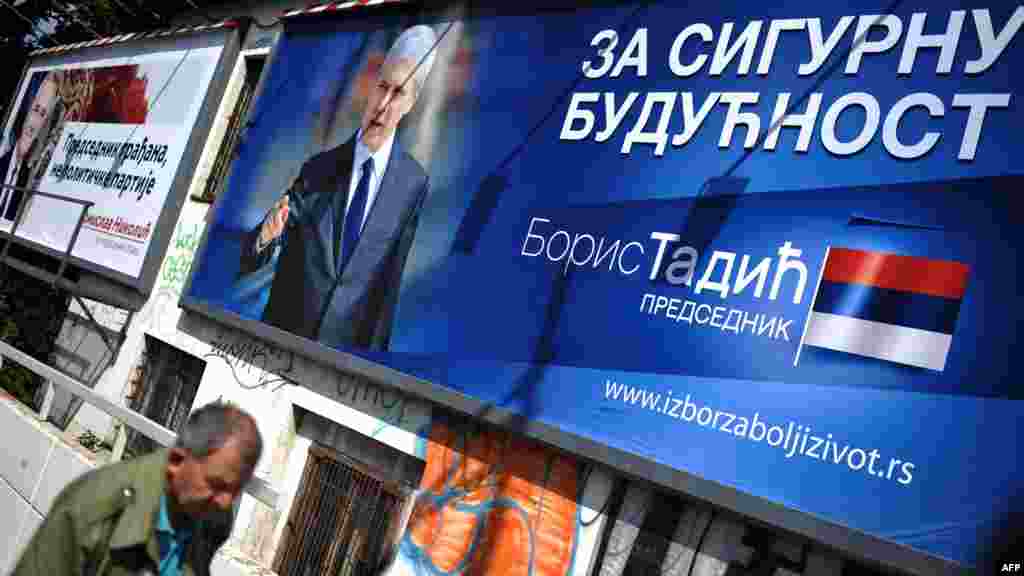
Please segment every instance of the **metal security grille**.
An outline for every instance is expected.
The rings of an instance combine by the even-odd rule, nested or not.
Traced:
[[[206,187],[200,199],[211,203],[226,184],[230,166],[236,153],[245,121],[254,98],[255,92],[265,61],[265,57],[248,57],[245,59],[246,71],[245,80],[229,122],[224,139],[219,150],[207,181]]]
[[[310,452],[296,499],[293,505],[282,544],[275,565],[275,571],[281,576],[368,576],[378,574],[387,553],[385,538],[401,499],[398,485],[377,479],[362,465],[330,449],[314,445]]]
[[[133,377],[130,408],[174,431],[180,431],[189,414],[206,365],[204,361],[146,334],[144,351],[136,373]],[[157,443],[136,431],[130,430],[126,447],[126,456],[137,456],[154,451],[159,447]]]

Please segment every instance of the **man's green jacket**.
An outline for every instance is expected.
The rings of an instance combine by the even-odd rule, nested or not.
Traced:
[[[165,491],[167,450],[159,450],[151,454],[91,471],[71,483],[58,495],[46,517],[23,552],[11,576],[99,576],[158,575],[160,553],[156,532],[161,496]],[[204,520],[196,526],[181,568],[181,576],[208,576],[212,557],[230,534],[233,517],[226,514],[217,518]]]

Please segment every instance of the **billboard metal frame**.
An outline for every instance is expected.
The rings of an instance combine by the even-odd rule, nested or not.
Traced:
[[[403,393],[481,420],[607,467],[624,476],[643,481],[699,499],[744,516],[755,522],[793,533],[863,562],[910,574],[933,575],[973,575],[974,570],[956,562],[920,551],[782,504],[696,475],[540,422],[526,419],[512,412],[446,387],[444,382],[428,381],[352,354],[331,348],[211,305],[190,295],[195,269],[194,265],[181,293],[178,305],[188,313],[199,315],[338,371],[362,377],[376,384],[392,387]],[[426,8],[417,4],[391,3],[378,7],[363,7],[356,18],[369,13],[376,15],[398,12],[430,18],[444,18],[447,1],[436,7]],[[300,20],[352,17],[350,12],[333,12],[326,14],[303,14],[293,17]],[[493,7],[487,10],[474,10],[463,17],[469,19],[502,11]],[[205,253],[210,228],[206,225],[196,254]],[[279,35],[266,62],[269,71],[277,58]],[[545,12],[576,9],[556,2],[554,6],[534,8]],[[217,210],[224,198],[218,197],[211,209]],[[608,0],[594,0],[592,4],[610,4]],[[523,14],[525,7],[507,8]],[[246,123],[257,106],[253,106],[247,114]],[[625,1],[631,3],[644,3],[650,0]]]

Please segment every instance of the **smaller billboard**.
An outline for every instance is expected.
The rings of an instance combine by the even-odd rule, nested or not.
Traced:
[[[124,52],[124,56],[85,61],[43,61],[29,66],[0,141],[0,230],[62,253],[68,249],[81,213],[81,206],[62,199],[29,194],[31,190],[92,202],[71,256],[134,281],[140,278],[156,225],[169,197],[170,189],[223,48],[223,37],[200,36],[176,39],[171,50],[154,50],[152,45],[116,47],[113,54]]]

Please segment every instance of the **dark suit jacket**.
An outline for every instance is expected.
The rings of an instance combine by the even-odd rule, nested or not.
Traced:
[[[6,209],[0,216],[1,217],[8,220],[14,220],[21,202],[23,194],[22,190],[12,190],[2,189],[0,192],[7,192],[11,194],[11,198]],[[0,184],[3,184],[6,178],[10,164],[14,159],[14,153],[13,149],[6,154],[0,157]],[[15,178],[14,186],[20,187],[24,187],[27,179],[27,171],[24,163]]]
[[[255,251],[261,226],[249,232],[243,242],[240,275],[251,273],[270,263],[276,250],[280,253],[263,318],[265,323],[333,347],[344,345],[380,350],[388,350],[393,315],[399,291],[401,276],[417,225],[420,211],[428,190],[428,178],[422,166],[395,143],[379,188],[357,244],[346,266],[338,270],[337,241],[343,236],[336,227],[342,225],[352,170],[356,142],[354,136],[342,145],[314,156],[303,165],[299,176],[287,192],[290,209],[285,232],[259,253]]]

